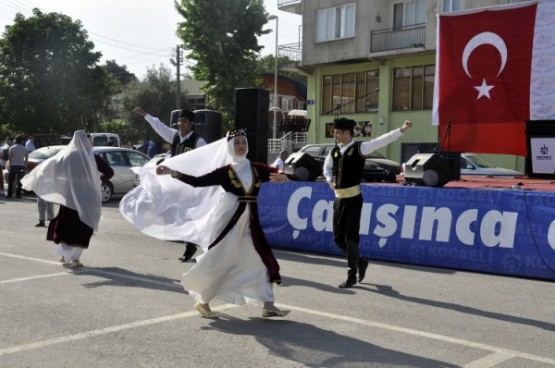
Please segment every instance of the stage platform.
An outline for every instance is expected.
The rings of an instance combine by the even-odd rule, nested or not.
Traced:
[[[460,180],[448,182],[444,187],[447,188],[466,188],[473,189],[477,188],[508,189],[535,190],[540,191],[555,192],[555,180],[535,179],[524,177],[497,177],[475,176],[463,176]],[[398,182],[403,182],[402,176]]]
[[[365,183],[361,187],[364,200],[360,231],[360,252],[362,257],[379,260],[544,279],[555,280],[555,181],[526,178],[501,178],[465,176],[459,180],[449,182],[443,187],[405,185],[401,176],[398,183]],[[326,182],[298,182],[290,181],[282,184],[264,183],[258,201],[260,220],[270,244],[274,247],[337,255],[342,253],[334,246],[332,230],[333,194]]]

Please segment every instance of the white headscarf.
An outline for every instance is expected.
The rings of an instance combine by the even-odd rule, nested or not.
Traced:
[[[101,217],[101,180],[92,151],[92,143],[84,130],[79,130],[74,133],[73,138],[68,145],[52,157],[39,164],[33,171],[22,179],[23,188],[34,192],[44,200],[63,205],[77,211],[81,221],[96,231]]]
[[[220,200],[225,196],[224,190],[219,186],[203,187],[195,188],[167,175],[159,176],[155,173],[156,166],[145,166],[138,170],[140,177],[140,185],[129,192],[120,202],[120,213],[133,225],[147,235],[164,240],[185,240],[199,245],[205,249],[211,242],[214,231],[212,227],[214,219],[222,216]],[[228,164],[236,165],[250,162],[246,158],[234,155],[233,142],[226,137],[214,142],[163,161],[162,165],[183,173],[194,176],[201,176]]]

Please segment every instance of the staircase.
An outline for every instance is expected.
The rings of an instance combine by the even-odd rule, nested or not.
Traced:
[[[303,146],[307,143],[307,132],[288,132],[282,136],[283,137],[268,140],[268,155],[277,155],[283,150],[287,150],[291,153],[297,150]]]

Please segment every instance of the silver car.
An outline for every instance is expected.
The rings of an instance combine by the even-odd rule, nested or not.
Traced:
[[[138,151],[131,149],[119,147],[99,146],[93,148],[94,154],[101,156],[112,168],[114,172],[114,176],[110,179],[102,183],[102,201],[107,202],[114,196],[122,196],[135,187],[136,180],[136,175],[131,168],[134,167],[141,167],[151,159],[147,156]]]
[[[135,186],[136,178],[136,174],[132,171],[131,167],[140,167],[147,163],[151,158],[135,150],[121,147],[101,146],[93,147],[93,153],[102,157],[112,168],[114,172],[114,176],[110,179],[102,184],[102,203],[108,202],[113,196],[123,196]],[[32,170],[43,161],[55,155],[66,146],[60,145],[39,148],[29,154],[29,162],[26,169],[28,172]]]
[[[461,153],[461,168],[460,175],[471,175],[494,176],[520,176],[524,175],[523,173],[513,170],[494,166],[494,165],[488,162],[482,158],[470,153]]]

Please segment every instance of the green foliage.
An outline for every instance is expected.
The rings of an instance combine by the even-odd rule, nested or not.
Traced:
[[[105,71],[110,74],[122,85],[126,85],[132,82],[138,81],[136,75],[128,71],[125,65],[121,66],[114,60],[107,60],[105,65],[102,66]]]
[[[212,106],[223,114],[224,122],[229,120],[233,115],[235,89],[261,87],[262,83],[257,72],[257,58],[262,47],[258,45],[257,37],[271,31],[262,29],[267,22],[268,15],[265,10],[263,0],[181,0],[180,4],[176,0],[176,8],[185,20],[179,24],[177,33],[184,43],[184,49],[189,51],[188,58],[195,60],[197,64],[191,68],[195,79],[207,81],[204,91],[208,94]]]
[[[280,66],[288,64],[293,63],[293,61],[287,57],[280,56],[278,59],[278,73],[280,76],[284,76],[299,82],[306,86],[307,84],[307,80],[306,76],[295,73],[280,70]],[[257,63],[258,63],[259,73],[274,73],[275,67],[275,59],[274,55],[268,55],[259,59]]]
[[[0,114],[0,122],[8,124],[10,128],[32,133],[62,133],[71,134],[75,129],[85,128],[94,131],[99,119],[98,114],[107,104],[118,82],[97,65],[101,54],[94,51],[94,45],[88,38],[79,21],[73,21],[70,17],[57,13],[44,13],[34,8],[32,17],[27,18],[17,13],[13,25],[7,26],[0,40]]]
[[[158,69],[150,68],[148,69],[144,80],[129,84],[123,91],[121,101],[121,114],[122,119],[128,122],[129,126],[123,127],[121,131],[115,131],[121,136],[124,142],[130,141],[135,143],[141,141],[147,136],[154,138],[158,136],[146,121],[141,117],[132,112],[134,108],[140,106],[148,113],[159,118],[162,122],[169,123],[171,111],[176,109],[176,81],[173,77],[172,71],[162,65]],[[185,108],[184,103],[187,91],[182,91],[180,105]]]

